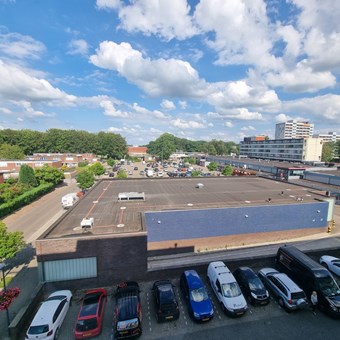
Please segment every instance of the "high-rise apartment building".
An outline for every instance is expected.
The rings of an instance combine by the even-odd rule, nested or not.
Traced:
[[[311,137],[313,136],[314,128],[314,124],[310,124],[309,122],[301,121],[292,120],[285,122],[276,124],[275,133],[275,139],[287,139],[302,138]]]

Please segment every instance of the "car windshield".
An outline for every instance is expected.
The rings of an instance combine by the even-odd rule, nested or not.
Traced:
[[[256,278],[249,279],[249,286],[251,290],[255,290],[262,289],[264,288],[262,283],[260,279],[256,277]]]
[[[31,326],[28,331],[28,334],[36,335],[46,333],[49,331],[49,326],[47,325],[39,325],[37,326]]]
[[[94,329],[97,328],[97,318],[91,318],[83,320],[78,320],[76,326],[76,331],[81,332],[89,331]]]
[[[117,330],[120,331],[128,330],[133,329],[138,327],[139,321],[138,323],[138,318],[134,318],[132,319],[123,321],[119,321],[117,324]]]
[[[230,298],[232,297],[236,297],[241,295],[241,291],[237,283],[235,282],[230,282],[232,283],[228,283],[222,284],[222,292],[223,296]]]
[[[323,278],[319,278],[318,281],[320,289],[324,295],[328,296],[329,297],[337,295],[340,295],[340,291],[339,287],[335,281],[331,276],[330,276]]]
[[[340,269],[340,260],[336,260],[331,263],[336,267],[339,267]]]
[[[208,295],[205,289],[206,288],[200,287],[202,288],[195,289],[190,292],[191,298],[194,302],[201,302],[208,299]]]

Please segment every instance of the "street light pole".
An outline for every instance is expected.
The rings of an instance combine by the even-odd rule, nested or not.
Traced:
[[[2,271],[3,283],[4,289],[4,293],[6,293],[7,289],[5,278],[5,269],[6,265],[5,264],[0,262],[0,270]],[[9,329],[10,323],[9,311],[8,308],[10,307],[7,307],[6,310],[7,321],[8,331],[8,335],[10,335],[10,333]]]

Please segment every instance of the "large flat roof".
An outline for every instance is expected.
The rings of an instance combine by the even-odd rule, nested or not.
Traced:
[[[248,205],[255,206],[270,204],[296,204],[298,197],[301,204],[311,202],[320,197],[317,191],[283,182],[257,177],[224,177],[189,178],[158,178],[128,179],[124,180],[112,179],[102,180],[80,200],[78,204],[64,215],[44,234],[42,238],[55,238],[75,236],[84,236],[140,232],[146,229],[143,223],[143,213],[149,211],[184,210],[231,207]],[[145,200],[118,200],[119,193],[145,193]],[[80,226],[82,219],[94,217],[94,226],[89,232],[84,233]],[[204,184],[200,188],[196,188],[198,183]],[[270,197],[272,202],[267,202]]]

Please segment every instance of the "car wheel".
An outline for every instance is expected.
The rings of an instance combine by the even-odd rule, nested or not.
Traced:
[[[57,328],[55,332],[54,339],[55,340],[57,340],[59,331],[59,328]]]
[[[324,266],[328,271],[329,269],[328,265],[324,262],[322,262],[321,265]]]
[[[284,307],[284,302],[282,298],[279,298],[278,303],[283,309]]]
[[[221,303],[221,307],[223,312],[226,313],[226,308],[223,303],[224,302],[219,302]]]

